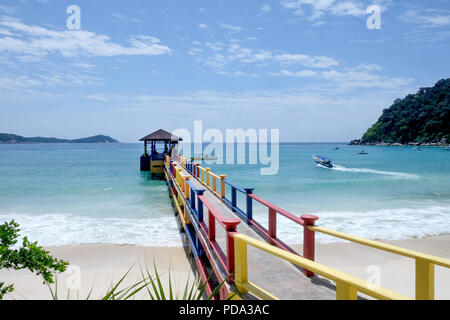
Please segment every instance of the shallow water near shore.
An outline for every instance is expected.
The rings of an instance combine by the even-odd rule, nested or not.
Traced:
[[[148,174],[139,172],[139,158],[143,151],[141,144],[34,144],[30,145],[0,145],[0,222],[14,219],[20,223],[22,231],[32,240],[46,246],[103,243],[166,246],[181,245],[180,237],[165,183],[150,179]],[[280,144],[279,172],[272,176],[262,176],[258,165],[208,165],[218,174],[227,174],[230,181],[243,187],[253,187],[256,194],[297,215],[314,213],[320,217],[319,224],[334,229],[373,239],[400,239],[450,233],[450,152],[436,147],[423,147],[421,152],[410,147],[352,146],[322,143],[318,144]],[[289,243],[301,243],[302,229],[280,217],[277,231],[282,240]],[[311,157],[318,154],[331,158],[336,167],[329,169],[317,166]],[[267,209],[255,204],[254,215],[263,225],[267,225]],[[326,236],[317,235],[318,242],[336,241]],[[357,155],[362,148],[368,155]],[[242,196],[239,203],[244,207]]]

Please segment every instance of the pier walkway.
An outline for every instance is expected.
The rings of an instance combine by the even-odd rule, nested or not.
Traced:
[[[166,155],[164,161],[164,176],[168,184],[171,197],[203,282],[207,283],[206,292],[210,295],[220,283],[220,290],[215,294],[214,299],[262,299],[304,300],[373,298],[378,299],[410,299],[410,298],[331,268],[314,262],[315,232],[319,232],[381,250],[387,251],[414,259],[416,263],[416,299],[434,299],[434,265],[450,268],[450,260],[429,255],[345,234],[315,225],[318,217],[310,215],[296,216],[284,210],[254,194],[252,189],[242,188],[229,182],[224,175],[218,175],[176,153],[172,158]],[[299,239],[303,235],[302,252],[296,252],[277,237],[277,216],[283,216],[298,225]],[[253,218],[253,205],[256,202],[268,208],[267,229]],[[244,200],[245,205],[238,205],[243,201],[238,201],[238,192]]]

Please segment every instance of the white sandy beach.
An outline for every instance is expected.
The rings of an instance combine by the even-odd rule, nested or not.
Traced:
[[[107,292],[113,283],[116,284],[125,273],[131,268],[120,289],[142,280],[141,267],[145,271],[147,265],[149,272],[154,276],[154,261],[166,290],[168,294],[168,273],[170,269],[172,283],[181,298],[188,277],[191,284],[195,277],[185,251],[185,247],[153,247],[109,245],[81,245],[75,246],[45,247],[56,258],[69,261],[71,266],[75,266],[74,271],[79,267],[80,275],[80,291],[70,290],[70,299],[86,299],[92,287],[93,288],[90,300],[101,299]],[[0,277],[7,284],[14,283],[15,291],[5,299],[53,299],[48,287],[42,285],[42,280],[28,271],[1,270]],[[76,273],[66,272],[58,275],[58,299],[67,299],[68,289],[72,284],[76,283]],[[145,299],[149,297],[144,289],[140,294],[136,295],[135,299]]]
[[[106,293],[112,282],[116,283],[128,270],[131,266],[135,265],[128,275],[126,283],[131,284],[141,279],[139,264],[143,267],[147,264],[152,272],[153,260],[157,264],[158,272],[164,273],[164,283],[168,283],[168,271],[171,270],[175,285],[181,297],[188,276],[191,280],[195,277],[184,247],[156,247],[101,245],[87,245],[85,246],[73,246],[51,247],[46,248],[57,258],[69,260],[71,264],[79,267],[81,276],[81,287],[77,298],[76,290],[71,290],[71,299],[85,299],[93,285],[94,289],[90,299],[98,299]],[[414,298],[414,260],[352,243],[342,242],[342,243],[316,244],[316,261],[350,274],[367,280],[373,274],[374,266],[380,271],[380,285]],[[15,292],[6,299],[52,299],[49,289],[43,285],[41,280],[27,271],[8,271],[2,270],[0,278],[7,283],[15,283]],[[403,247],[443,257],[450,258],[450,235],[445,235],[420,239],[412,239],[386,242]],[[435,299],[450,299],[450,270],[440,267],[435,268]],[[58,276],[58,295],[60,299],[67,299],[67,282],[70,276],[67,272]],[[144,292],[135,298],[144,299],[149,296]]]
[[[413,259],[357,244],[346,242],[340,243],[316,244],[316,261],[365,280],[372,280],[375,275],[379,272],[381,286],[405,295],[414,299],[415,293],[415,263]],[[389,241],[381,241],[386,243],[413,250],[445,258],[450,258],[450,235],[441,235],[427,238]],[[450,299],[450,269],[437,266],[435,268],[435,299]]]

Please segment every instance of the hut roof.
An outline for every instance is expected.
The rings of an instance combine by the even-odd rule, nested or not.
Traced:
[[[162,129],[160,129],[140,139],[140,141],[163,141],[178,142],[183,140],[183,139],[172,134]]]

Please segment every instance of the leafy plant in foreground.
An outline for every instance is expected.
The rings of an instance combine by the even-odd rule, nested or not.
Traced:
[[[21,247],[17,249],[11,249],[18,242],[19,232],[19,224],[13,220],[10,222],[6,222],[0,225],[0,269],[11,269],[18,270],[27,269],[39,276],[42,276],[44,284],[54,283],[53,277],[53,273],[58,272],[64,272],[69,262],[62,260],[58,260],[54,258],[46,251],[35,242],[30,242],[27,237],[23,238]],[[13,284],[7,285],[0,281],[0,300],[3,299],[4,295],[13,291],[14,289]]]

